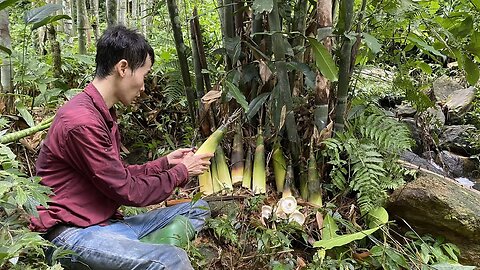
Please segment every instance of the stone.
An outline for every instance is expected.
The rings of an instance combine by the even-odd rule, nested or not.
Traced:
[[[409,163],[417,166],[417,168],[420,168],[428,170],[441,175],[444,175],[445,173],[440,166],[428,160],[423,158],[412,152],[406,151],[405,152],[401,154],[400,159]]]
[[[474,87],[469,87],[469,88],[458,90],[449,95],[444,105],[447,110],[447,123],[461,123],[463,120],[466,113],[471,109],[475,96],[475,91],[476,91]]]
[[[433,92],[437,102],[444,103],[449,95],[455,91],[463,88],[458,82],[451,78],[445,75],[436,79],[433,83]]]
[[[439,145],[440,149],[445,150],[456,153],[462,155],[474,155],[480,153],[479,145],[471,142],[477,142],[480,140],[480,136],[478,130],[472,125],[452,125],[450,126],[445,126],[439,137]]]
[[[455,178],[460,177],[474,178],[478,177],[478,172],[476,172],[479,166],[478,162],[474,159],[467,157],[455,154],[444,150],[437,155],[437,161],[436,159],[437,164],[442,164],[444,169],[450,176]]]
[[[415,108],[414,109],[411,105],[404,103],[401,104],[396,106],[395,111],[397,117],[413,117],[416,113],[417,112]]]
[[[431,174],[422,173],[413,181],[408,183],[394,191],[389,198],[387,205],[387,209],[391,217],[397,220],[399,225],[404,226],[403,219],[419,234],[431,234],[435,236],[444,236],[446,240],[458,246],[461,250],[460,261],[463,264],[480,266],[480,192],[473,189],[468,189],[463,187],[451,179]]]

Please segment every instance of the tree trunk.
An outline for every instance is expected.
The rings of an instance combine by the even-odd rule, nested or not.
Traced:
[[[294,16],[293,21],[292,30],[296,32],[300,32],[301,34],[305,34],[306,22],[306,16],[308,4],[308,0],[298,0],[295,6],[294,11]],[[293,71],[292,74],[291,86],[293,86],[292,95],[297,96],[303,93],[303,86],[304,82],[303,77],[303,72],[299,71]],[[292,48],[301,48],[299,52],[295,56],[295,60],[299,63],[304,63],[304,52],[305,38],[301,35],[297,35],[292,42]]]
[[[351,76],[351,64],[352,66],[351,57],[352,49],[355,42],[345,35],[345,34],[349,33],[352,27],[353,17],[353,12],[354,0],[344,0],[340,2],[339,17],[338,28],[342,41],[342,45],[340,50],[339,73],[337,96],[337,102],[335,116],[335,131],[342,131],[344,128],[344,120]]]
[[[85,0],[76,0],[77,6],[77,18],[78,32],[78,36],[79,54],[86,54],[86,46],[87,42],[86,33],[87,29],[86,24],[87,26],[86,15],[86,9]]]
[[[138,0],[133,0],[132,3],[131,11],[130,13],[132,18],[132,22],[135,28],[138,28],[138,9],[139,5],[138,4]]]
[[[194,92],[192,88],[191,81],[186,53],[186,47],[184,43],[181,28],[177,5],[176,6],[175,0],[167,0],[167,4],[173,31],[174,38],[178,57],[180,66],[188,104],[190,116],[192,119],[192,123],[195,124],[196,120],[195,113],[196,109],[195,102],[195,97]]]
[[[92,25],[94,32],[95,39],[97,42],[100,36],[100,24],[99,17],[100,19],[99,12],[99,0],[93,0],[92,3],[92,9],[93,13],[94,21]]]
[[[109,28],[110,27],[113,26],[117,24],[117,1],[115,0],[107,0],[106,3],[107,24]]]
[[[0,55],[1,64],[0,67],[0,92],[8,95],[3,95],[3,101],[5,104],[5,113],[13,113],[15,109],[13,103],[13,96],[8,94],[13,93],[13,82],[12,84],[13,76],[13,72],[11,58],[10,56],[6,57],[5,58],[6,54],[2,52]],[[9,28],[9,15],[6,9],[0,11],[0,45],[6,48],[11,49],[11,38]]]
[[[141,25],[141,31],[146,38],[147,36],[147,0],[140,0],[140,7]]]
[[[127,26],[126,17],[126,4],[127,4],[126,0],[118,0],[117,4],[118,10],[118,20],[117,20],[119,24],[123,24],[123,25]]]
[[[276,104],[276,110],[272,109],[274,116],[280,119],[273,121],[277,123],[277,128],[280,129],[282,125],[281,115],[285,113],[285,126],[290,146],[290,151],[294,166],[298,166],[298,162],[300,158],[300,149],[299,142],[300,142],[293,110],[293,103],[292,99],[285,55],[286,51],[284,38],[281,32],[281,25],[278,7],[278,0],[273,0],[273,8],[271,12],[268,16],[270,29],[275,34],[272,34],[272,48],[275,58],[275,64],[277,72],[277,84],[275,88],[272,92],[273,98]]]
[[[57,41],[55,28],[51,25],[49,25],[48,27],[47,25],[48,31],[48,37],[50,44],[50,50],[52,54],[53,60],[53,69],[54,77],[60,79],[61,75],[62,75],[61,64],[61,50],[59,42]]]

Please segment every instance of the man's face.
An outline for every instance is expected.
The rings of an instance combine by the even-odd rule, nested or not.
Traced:
[[[152,65],[151,61],[150,56],[147,56],[146,60],[143,66],[140,67],[133,71],[131,68],[127,68],[126,74],[122,81],[122,88],[120,92],[118,97],[119,101],[126,105],[130,105],[134,99],[140,96],[141,92],[145,90],[144,85],[144,79],[148,74],[150,70]]]

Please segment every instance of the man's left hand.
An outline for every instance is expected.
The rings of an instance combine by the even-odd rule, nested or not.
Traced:
[[[194,148],[182,148],[174,151],[167,155],[167,160],[170,166],[174,166],[182,162],[185,156],[186,156],[191,153],[194,153]]]

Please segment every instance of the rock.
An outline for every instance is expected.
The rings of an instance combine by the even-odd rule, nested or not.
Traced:
[[[478,173],[476,171],[479,165],[475,160],[468,157],[457,155],[448,151],[443,151],[438,154],[436,162],[439,164],[443,165],[444,170],[451,176],[455,178],[460,177],[474,178],[478,177]]]
[[[450,95],[448,97],[444,106],[447,110],[447,117],[448,123],[461,123],[463,120],[466,113],[471,109],[472,105],[475,95],[475,87],[470,87],[468,88],[455,91]]]
[[[419,115],[426,121],[428,121],[429,125],[429,130],[439,130],[445,125],[446,119],[441,107],[439,105],[435,105],[435,107],[431,107],[429,108],[424,112]]]
[[[423,146],[423,142],[421,137],[420,130],[414,118],[402,118],[400,121],[406,124],[406,125],[409,129],[412,137],[416,144],[412,147],[412,151],[416,153],[420,153],[422,150]]]
[[[387,209],[392,217],[398,220],[398,224],[403,225],[402,218],[418,233],[423,234],[429,233],[438,236],[444,236],[448,241],[457,245],[461,249],[460,262],[466,264],[480,266],[480,192],[473,189],[467,189],[450,179],[428,174],[421,174],[417,179],[397,189],[389,198]]]
[[[443,104],[449,95],[455,91],[463,88],[458,82],[451,78],[444,75],[436,79],[433,83],[433,92],[437,102],[439,102]]]
[[[474,155],[480,153],[479,145],[471,142],[478,142],[480,138],[478,130],[472,125],[452,125],[450,126],[445,126],[442,132],[439,137],[439,147],[443,150],[447,150],[458,154],[465,155]]]
[[[396,116],[399,117],[413,117],[416,113],[417,112],[415,108],[414,109],[411,105],[404,103],[401,104],[396,106],[395,111]]]
[[[412,152],[406,151],[401,155],[400,159],[407,162],[417,166],[417,168],[420,168],[428,170],[438,174],[443,175],[445,174],[441,167],[434,163],[430,162],[430,161],[419,156]]]

